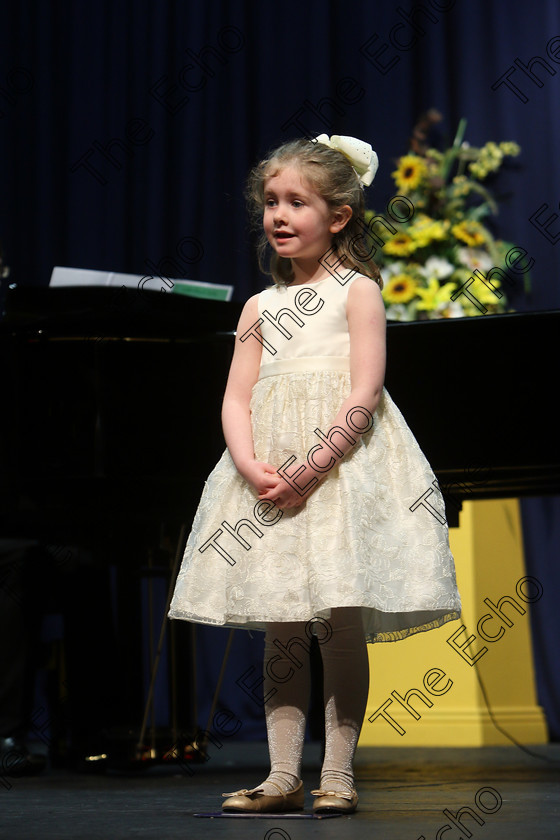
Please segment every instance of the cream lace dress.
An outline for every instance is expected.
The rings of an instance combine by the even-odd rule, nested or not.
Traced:
[[[227,449],[205,483],[174,591],[169,617],[208,624],[264,630],[267,622],[303,621],[316,617],[329,620],[331,607],[361,606],[365,637],[369,642],[397,640],[459,618],[461,608],[441,494],[434,489],[428,500],[438,511],[438,518],[417,501],[433,486],[435,475],[397,407],[384,389],[371,427],[336,465],[301,507],[283,512],[267,502],[259,502],[256,493],[237,472]],[[315,430],[326,434],[350,390],[348,326],[346,316],[347,293],[355,277],[344,285],[331,275],[308,286],[274,287],[258,295],[263,345],[259,378],[252,391],[251,408],[256,459],[281,467],[293,454],[302,461],[312,447],[322,443]],[[351,418],[355,426],[366,427],[366,415],[357,413]],[[317,463],[327,463],[329,450],[317,451]],[[245,340],[258,340],[251,334]]]

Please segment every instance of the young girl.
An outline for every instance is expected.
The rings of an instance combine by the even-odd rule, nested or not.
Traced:
[[[363,186],[372,182],[378,160],[370,145],[354,138],[322,136],[286,143],[255,168],[249,179],[249,199],[264,223],[260,254],[272,247],[271,272],[276,285],[248,299],[240,318],[222,412],[226,450],[207,481],[190,535],[169,612],[171,618],[265,631],[264,694],[271,772],[260,786],[225,795],[224,811],[284,812],[304,807],[301,765],[309,691],[309,642],[316,634],[324,664],[325,754],[313,811],[355,811],[358,800],[353,780],[353,759],[367,702],[369,670],[366,642],[397,640],[460,617],[460,603],[446,525],[416,503],[433,485],[435,476],[403,418],[383,386],[385,362],[385,316],[379,272],[365,250]]]

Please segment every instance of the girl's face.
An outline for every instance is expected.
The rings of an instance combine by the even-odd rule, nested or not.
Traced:
[[[331,211],[325,201],[302,176],[299,168],[287,166],[266,180],[264,190],[264,206],[263,224],[267,239],[279,256],[299,260],[318,260],[330,249],[333,234],[345,225],[335,222],[336,215]]]

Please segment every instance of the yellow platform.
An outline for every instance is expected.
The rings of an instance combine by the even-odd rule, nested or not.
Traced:
[[[456,565],[458,584],[463,606],[462,619],[398,642],[369,645],[370,667],[370,693],[359,746],[475,746],[512,744],[493,722],[522,744],[542,744],[548,741],[544,712],[537,704],[528,610],[538,610],[542,583],[526,576],[518,500],[487,500],[464,503],[458,528],[450,529],[450,542]],[[479,679],[484,687],[491,713],[488,709]]]

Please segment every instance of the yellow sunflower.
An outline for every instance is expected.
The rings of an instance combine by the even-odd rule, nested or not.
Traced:
[[[391,174],[398,188],[403,192],[410,191],[416,189],[427,173],[427,168],[425,162],[419,157],[415,155],[405,155],[398,160],[398,169]]]
[[[386,242],[383,248],[385,254],[396,256],[407,256],[414,252],[417,249],[418,245],[409,234],[402,232],[396,234]]]
[[[470,247],[478,247],[486,242],[486,236],[483,228],[478,222],[465,220],[455,225],[451,229],[451,231],[456,238],[465,243]]]
[[[393,275],[382,291],[383,298],[390,304],[406,303],[416,296],[417,292],[418,284],[411,275],[404,273]]]

